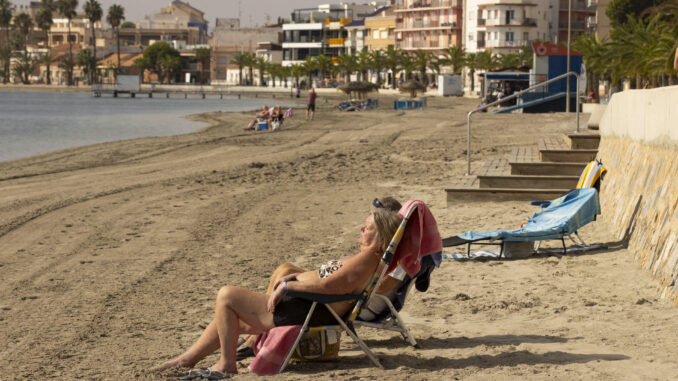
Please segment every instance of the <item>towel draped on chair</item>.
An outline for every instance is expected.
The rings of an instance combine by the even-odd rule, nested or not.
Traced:
[[[442,241],[438,230],[437,223],[430,210],[423,201],[417,200],[411,200],[401,207],[399,214],[403,217],[412,205],[417,204],[417,212],[411,216],[404,234],[396,251],[394,260],[386,271],[389,273],[399,265],[411,276],[415,276],[420,269],[421,265],[420,258],[432,254],[442,251]]]
[[[249,370],[258,375],[274,375],[279,373],[279,370],[292,346],[302,327],[301,325],[294,325],[290,326],[282,326],[273,328],[265,332],[259,336],[254,346],[255,357],[249,366]]]

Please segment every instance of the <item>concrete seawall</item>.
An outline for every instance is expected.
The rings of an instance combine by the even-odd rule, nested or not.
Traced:
[[[642,268],[647,269],[658,282],[662,297],[671,299],[678,304],[678,86],[647,90],[633,90],[614,94],[600,121],[601,144],[598,153],[608,171],[601,190],[602,218],[611,228],[620,240],[627,244]]]

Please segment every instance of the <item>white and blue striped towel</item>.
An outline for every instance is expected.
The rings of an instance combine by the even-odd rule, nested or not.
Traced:
[[[481,250],[470,254],[470,256],[466,254],[459,254],[455,253],[451,254],[442,254],[443,259],[448,259],[463,260],[480,258],[484,259],[491,258],[498,259],[500,255],[499,253],[487,250]]]

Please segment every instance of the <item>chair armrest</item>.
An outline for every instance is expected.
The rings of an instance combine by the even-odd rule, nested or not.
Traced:
[[[288,290],[287,294],[288,296],[317,302],[322,304],[326,304],[344,301],[351,300],[357,300],[362,298],[364,296],[361,294],[348,294],[336,295],[320,294]]]
[[[544,208],[548,207],[551,203],[551,201],[533,201],[529,203],[531,204],[529,205],[539,206],[543,208]]]

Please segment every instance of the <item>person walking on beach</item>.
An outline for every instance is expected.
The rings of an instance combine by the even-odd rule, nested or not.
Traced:
[[[309,114],[310,116],[310,120],[313,120],[314,118],[315,111],[316,95],[315,91],[313,87],[311,87],[308,94],[307,109],[306,114],[306,118],[307,122],[309,119]]]

